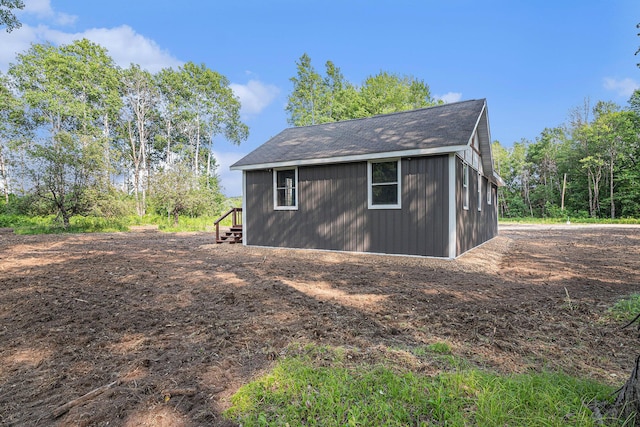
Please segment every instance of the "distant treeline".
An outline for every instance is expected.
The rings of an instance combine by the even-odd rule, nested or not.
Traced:
[[[501,217],[555,217],[640,218],[640,90],[636,90],[625,109],[611,102],[598,102],[592,106],[586,99],[584,105],[571,111],[568,122],[562,126],[544,129],[535,141],[523,140],[506,149],[498,142],[493,143],[493,152],[496,169],[506,184],[499,191],[499,209]]]

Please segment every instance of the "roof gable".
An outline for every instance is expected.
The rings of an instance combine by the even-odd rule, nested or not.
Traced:
[[[477,128],[479,134],[486,171],[492,171],[491,163],[490,140],[485,99],[460,102],[360,119],[285,129],[230,167],[235,170],[245,170],[297,165],[345,162],[368,159],[456,152],[467,146]]]

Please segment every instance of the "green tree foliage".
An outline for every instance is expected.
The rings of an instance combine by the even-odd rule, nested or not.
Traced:
[[[286,108],[288,115],[288,123],[294,126],[303,126],[364,117],[425,107],[436,104],[426,83],[411,76],[401,76],[385,72],[369,76],[359,88],[347,81],[338,67],[331,61],[326,61],[324,78],[317,72],[311,63],[311,59],[305,52],[296,63],[297,76],[290,78],[294,88],[289,96]]]
[[[98,199],[90,197],[91,193],[97,191],[101,193],[98,180],[99,172],[102,167],[102,148],[99,142],[95,140],[89,140],[79,144],[72,134],[62,130],[54,136],[52,142],[48,144],[36,145],[28,150],[34,160],[34,165],[30,171],[35,183],[34,194],[39,198],[47,202],[56,209],[63,222],[64,227],[68,229],[71,216],[89,213]]]
[[[36,125],[36,133],[39,137],[28,143],[27,152],[32,159],[27,169],[37,195],[51,201],[61,217],[65,226],[69,226],[69,216],[86,211],[88,204],[84,196],[90,186],[102,185],[105,190],[109,183],[103,179],[108,176],[110,125],[110,116],[115,116],[119,100],[116,75],[112,60],[103,48],[86,40],[81,40],[58,48],[48,44],[33,45],[26,53],[18,55],[18,62],[10,67],[9,74],[14,78],[18,90],[26,105],[26,114],[30,121]],[[98,151],[101,158],[95,159]]]
[[[315,70],[311,63],[310,57],[305,53],[301,57],[297,63],[297,77],[293,77],[289,80],[293,83],[293,91],[289,96],[287,105],[285,109],[289,114],[288,123],[295,126],[303,126],[329,122],[332,121],[326,113],[324,105],[327,99],[327,88],[324,83],[321,76]]]
[[[150,73],[142,69],[137,65],[133,64],[121,73],[121,88],[124,105],[121,113],[120,132],[120,151],[126,170],[130,171],[133,178],[132,188],[135,200],[137,215],[142,216],[146,211],[146,180],[149,170],[149,155],[152,151],[151,143],[154,131],[157,127],[156,112],[159,101],[159,92]]]
[[[364,82],[360,90],[360,95],[362,107],[365,112],[365,116],[370,116],[414,109],[425,107],[437,104],[431,97],[430,90],[427,84],[422,81],[410,76],[401,76],[383,71],[378,74],[367,78]]]
[[[225,200],[220,193],[217,177],[198,176],[191,173],[191,166],[185,162],[177,162],[172,165],[167,166],[157,173],[152,179],[153,197],[157,211],[170,215],[173,219],[174,225],[178,225],[179,215],[186,215],[197,216],[205,214],[219,214]]]
[[[188,159],[191,163],[194,173],[205,171],[209,176],[213,173],[211,156],[214,138],[219,135],[234,144],[239,144],[248,137],[248,128],[240,119],[240,103],[231,90],[227,78],[201,64],[188,63],[176,70],[170,69],[162,70],[157,77],[157,83],[163,98],[160,108],[164,131],[160,139],[166,147],[167,157],[171,157],[171,152],[175,153],[182,159]]]
[[[31,181],[23,195],[34,197],[33,203],[59,215],[66,227],[72,215],[93,212],[104,214],[129,211],[118,194],[123,188],[135,201],[135,210],[140,216],[146,212],[147,200],[153,191],[168,192],[156,183],[162,178],[166,181],[177,164],[188,165],[189,186],[176,186],[208,203],[221,196],[215,172],[216,162],[213,156],[213,142],[218,136],[237,145],[248,137],[248,128],[240,119],[240,101],[234,96],[227,78],[203,65],[188,63],[176,70],[167,69],[153,75],[134,64],[124,70],[116,67],[104,48],[87,40],[80,40],[67,45],[35,44],[27,51],[19,55],[6,76],[0,75],[0,185],[7,200],[9,196],[8,159],[21,159],[14,162],[24,178],[18,182]],[[172,202],[170,210],[174,215],[206,211],[192,200],[187,202]],[[117,201],[118,209],[111,209],[105,200]],[[165,196],[156,194],[156,201]]]
[[[23,0],[0,0],[0,26],[5,26],[7,32],[11,32],[13,29],[20,28],[21,24],[15,15],[14,10],[17,9],[23,9],[25,5],[24,4]]]
[[[23,113],[21,101],[13,92],[8,77],[0,73],[0,188],[5,199],[5,203],[9,203],[12,179],[10,175],[11,161],[11,155],[18,140],[30,129]]]
[[[632,107],[626,110],[611,102],[598,102],[592,109],[587,102],[582,108],[574,110],[569,125],[544,130],[534,142],[523,140],[507,150],[495,142],[493,149],[497,170],[505,182],[499,193],[501,217],[533,216],[537,217],[586,216],[601,218],[640,217],[640,190],[637,185],[640,179],[640,116]]]
[[[628,102],[629,106],[629,109],[636,113],[640,115],[640,89],[636,89],[633,93]]]

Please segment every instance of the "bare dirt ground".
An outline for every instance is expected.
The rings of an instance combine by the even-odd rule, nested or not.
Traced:
[[[295,251],[212,244],[214,236],[203,233],[168,234],[157,232],[39,236],[0,235],[0,425],[16,426],[61,425],[160,426],[235,425],[221,416],[236,389],[269,369],[292,343],[314,343],[346,347],[364,359],[382,349],[414,348],[437,342],[448,342],[454,353],[482,366],[502,372],[520,372],[530,369],[562,370],[570,374],[614,384],[623,384],[639,351],[637,330],[603,319],[607,308],[621,297],[640,290],[640,227],[515,226],[502,227],[499,237],[453,261],[311,251]],[[54,418],[56,408],[106,384],[112,386]],[[429,374],[438,368],[424,363],[416,368]]]

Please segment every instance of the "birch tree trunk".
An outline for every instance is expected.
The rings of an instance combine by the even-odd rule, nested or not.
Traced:
[[[0,146],[0,177],[2,184],[3,191],[5,200],[5,204],[9,202],[9,183],[8,174],[7,161],[3,153],[2,146]]]

